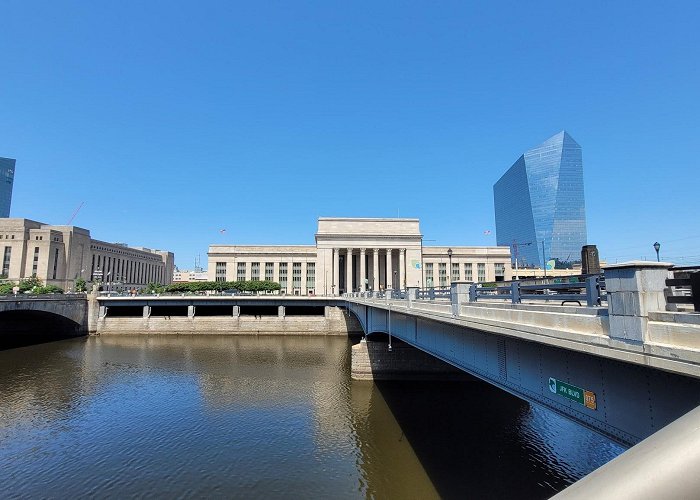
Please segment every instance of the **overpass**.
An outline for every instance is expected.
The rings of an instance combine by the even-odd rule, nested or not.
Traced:
[[[379,369],[394,354],[386,348],[371,348],[372,338],[378,333],[387,334],[526,400],[546,407],[627,445],[634,445],[691,410],[700,405],[700,314],[663,311],[666,266],[647,263],[635,263],[606,269],[607,306],[594,299],[591,306],[563,305],[542,300],[535,303],[516,303],[477,298],[470,283],[453,283],[450,293],[443,299],[428,296],[421,298],[416,289],[400,293],[347,293],[348,310],[356,316],[369,340],[353,347],[353,370],[369,357],[369,367]]]

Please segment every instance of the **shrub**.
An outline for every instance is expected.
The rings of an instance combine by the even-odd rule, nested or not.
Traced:
[[[78,278],[75,282],[75,291],[78,292],[85,292],[87,288],[87,286],[86,281],[82,278]]]

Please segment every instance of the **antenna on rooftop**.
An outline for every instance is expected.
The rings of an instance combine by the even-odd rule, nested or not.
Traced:
[[[66,224],[66,225],[70,225],[79,212],[83,206],[85,202],[83,201],[82,201],[75,211],[74,211]]]

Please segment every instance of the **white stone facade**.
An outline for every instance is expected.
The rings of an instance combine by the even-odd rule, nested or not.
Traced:
[[[284,293],[299,295],[338,295],[348,290],[357,291],[381,290],[411,287],[450,286],[451,281],[467,280],[480,281],[509,280],[511,276],[509,247],[423,247],[418,219],[342,218],[319,218],[315,246],[259,246],[213,245],[208,249],[209,280],[230,281],[258,279],[279,282]],[[470,265],[472,269],[472,278],[468,278],[465,274]],[[432,276],[428,276],[427,269],[432,270]]]
[[[139,288],[151,282],[166,284],[171,284],[174,266],[174,253],[140,247],[132,247],[119,243],[110,243],[92,239],[89,230],[73,226],[55,226],[20,218],[0,219],[0,274],[6,279],[15,281],[35,275],[47,284],[53,284],[72,291],[78,278],[82,278],[88,282],[99,281],[106,283],[113,289]]]

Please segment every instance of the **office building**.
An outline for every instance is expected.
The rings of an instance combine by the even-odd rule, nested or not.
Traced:
[[[511,246],[513,259],[522,267],[541,266],[552,260],[563,262],[580,262],[581,248],[587,241],[581,146],[566,132],[562,131],[522,155],[498,181],[494,186],[494,199],[497,245]]]
[[[174,267],[174,253],[140,247],[131,247],[123,243],[109,243],[91,238],[89,230],[73,226],[55,226],[20,218],[0,219],[0,250],[2,254],[2,278],[14,281],[33,276],[40,278],[44,283],[56,285],[66,290],[72,290],[78,277],[90,282],[106,284],[113,290],[140,288],[150,283],[171,284]]]
[[[16,159],[13,159],[0,157],[0,217],[5,218],[10,217],[10,212],[14,179]]]

